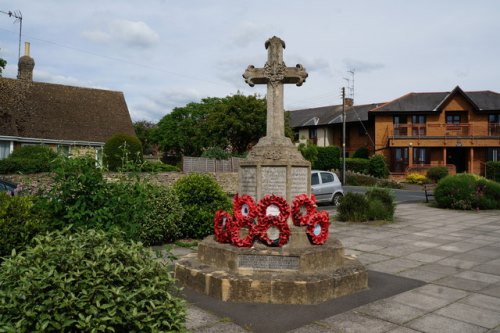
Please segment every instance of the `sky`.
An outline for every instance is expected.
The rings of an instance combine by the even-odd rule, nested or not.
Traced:
[[[264,44],[269,37],[277,36],[285,40],[284,60],[287,66],[303,65],[310,74],[303,86],[285,85],[285,110],[291,110],[341,104],[341,87],[346,87],[349,95],[353,95],[355,104],[378,103],[390,101],[410,92],[451,91],[457,84],[465,91],[489,90],[500,92],[500,0],[421,0],[417,1],[391,0],[281,0],[99,0],[1,0],[0,11],[19,11],[23,16],[21,56],[24,54],[24,42],[31,42],[31,56],[35,59],[34,81],[46,82],[119,91],[123,92],[133,121],[145,120],[157,122],[174,108],[209,97],[223,97],[237,93],[266,95],[266,85],[247,86],[241,76],[249,64],[262,68],[268,56]],[[0,12],[0,58],[8,61],[3,77],[16,78],[20,22]]]

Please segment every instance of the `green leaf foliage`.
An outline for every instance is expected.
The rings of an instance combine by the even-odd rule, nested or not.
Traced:
[[[337,217],[340,221],[361,222],[372,220],[379,220],[392,221],[394,215],[395,207],[393,194],[387,189],[375,187],[368,190],[365,194],[348,192],[341,200],[337,210]]]
[[[301,143],[298,148],[303,157],[313,165],[317,161],[318,157],[318,147],[310,142],[308,140],[307,144]]]
[[[489,179],[498,182],[500,182],[500,161],[490,161],[486,163],[485,168],[485,176]]]
[[[115,134],[105,143],[103,151],[104,155],[104,164],[112,171],[116,171],[120,169],[130,169],[129,163],[136,166],[140,165],[143,160],[143,156],[142,145],[140,141],[137,137],[125,134]]]
[[[83,230],[73,233],[67,229],[35,237],[34,241],[35,245],[20,253],[15,253],[5,260],[0,267],[0,329],[4,332],[170,332],[184,330],[186,313],[184,301],[179,297],[171,273],[163,263],[154,259],[154,254],[139,243],[125,242],[118,237],[94,230]]]
[[[44,231],[46,227],[34,210],[33,205],[32,198],[23,196],[12,196],[8,195],[4,192],[0,192],[0,263],[3,257],[10,255],[13,250],[17,252],[22,251],[31,241],[34,236]]]
[[[350,171],[364,174],[368,174],[369,166],[369,161],[368,159],[360,158],[346,158],[346,169]]]
[[[368,190],[365,194],[369,203],[368,220],[383,220],[392,221],[395,211],[394,196],[390,190],[385,188],[373,187]]]
[[[137,137],[141,142],[144,154],[146,155],[153,154],[157,147],[157,143],[155,142],[153,134],[157,126],[156,124],[145,120],[140,120],[142,121],[137,121],[133,123],[134,130]]]
[[[368,170],[369,174],[375,177],[380,178],[388,178],[389,174],[389,170],[385,159],[383,155],[378,154],[374,154],[369,160],[369,166]]]
[[[180,232],[184,238],[193,238],[200,239],[208,235],[213,234],[213,221],[214,215],[217,210],[224,210],[229,211],[232,205],[229,197],[223,191],[215,179],[208,175],[193,173],[179,179],[174,185],[174,189],[184,210],[184,215],[179,226]]]
[[[341,151],[339,147],[335,146],[328,146],[326,147],[317,147],[317,160],[312,164],[313,169],[320,170],[329,170],[336,169],[340,168],[340,161]]]
[[[464,210],[479,209],[500,209],[500,184],[471,174],[456,174],[458,175],[448,176],[440,180],[434,191],[435,199],[439,207]]]
[[[364,194],[358,193],[348,192],[340,201],[340,203],[337,209],[337,218],[341,221],[362,222],[368,219],[367,215],[368,211],[368,200]]]
[[[25,173],[35,173],[52,171],[53,165],[53,161],[59,156],[50,147],[41,145],[34,145],[32,146],[24,146],[14,150],[12,154],[5,159],[0,160],[0,174]]]
[[[368,148],[364,147],[361,147],[355,151],[352,157],[353,158],[369,159],[369,152]]]
[[[441,179],[447,176],[449,172],[448,173],[448,169],[449,168],[436,166],[437,167],[432,167],[428,169],[426,174],[426,178],[436,183]]]

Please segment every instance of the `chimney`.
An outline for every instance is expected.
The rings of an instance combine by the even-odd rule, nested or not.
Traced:
[[[354,103],[353,99],[351,98],[346,98],[344,99],[345,103],[345,106],[348,107],[352,107]]]
[[[29,81],[33,81],[33,71],[35,64],[34,59],[30,57],[30,44],[29,42],[25,42],[25,55],[21,57],[20,58],[18,62],[18,74],[17,78],[20,80]]]

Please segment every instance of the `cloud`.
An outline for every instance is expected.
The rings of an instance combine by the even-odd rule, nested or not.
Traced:
[[[245,21],[240,23],[239,27],[237,27],[231,38],[232,44],[234,46],[241,47],[245,47],[257,41],[262,42],[267,34],[267,32],[273,30],[270,25],[248,21]]]
[[[355,70],[355,72],[362,73],[367,73],[381,69],[382,69],[386,66],[382,63],[378,63],[368,62],[356,59],[348,58],[344,58],[343,62],[348,69],[351,70]]]
[[[158,43],[160,39],[159,34],[142,21],[114,20],[102,29],[92,30],[86,30],[81,33],[83,37],[93,42],[100,43],[108,43],[114,41],[125,44],[129,46],[140,47],[151,47]]]
[[[83,87],[94,88],[99,89],[110,90],[108,87],[98,86],[88,81],[84,81],[74,77],[69,76],[54,74],[48,71],[41,69],[37,69],[35,68],[33,73],[34,81],[52,83],[79,87]]]

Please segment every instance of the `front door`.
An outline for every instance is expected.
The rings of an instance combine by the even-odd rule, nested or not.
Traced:
[[[455,165],[456,169],[456,172],[459,173],[467,172],[467,163],[468,149],[466,148],[448,148],[446,149],[447,157],[447,164],[451,164]]]

